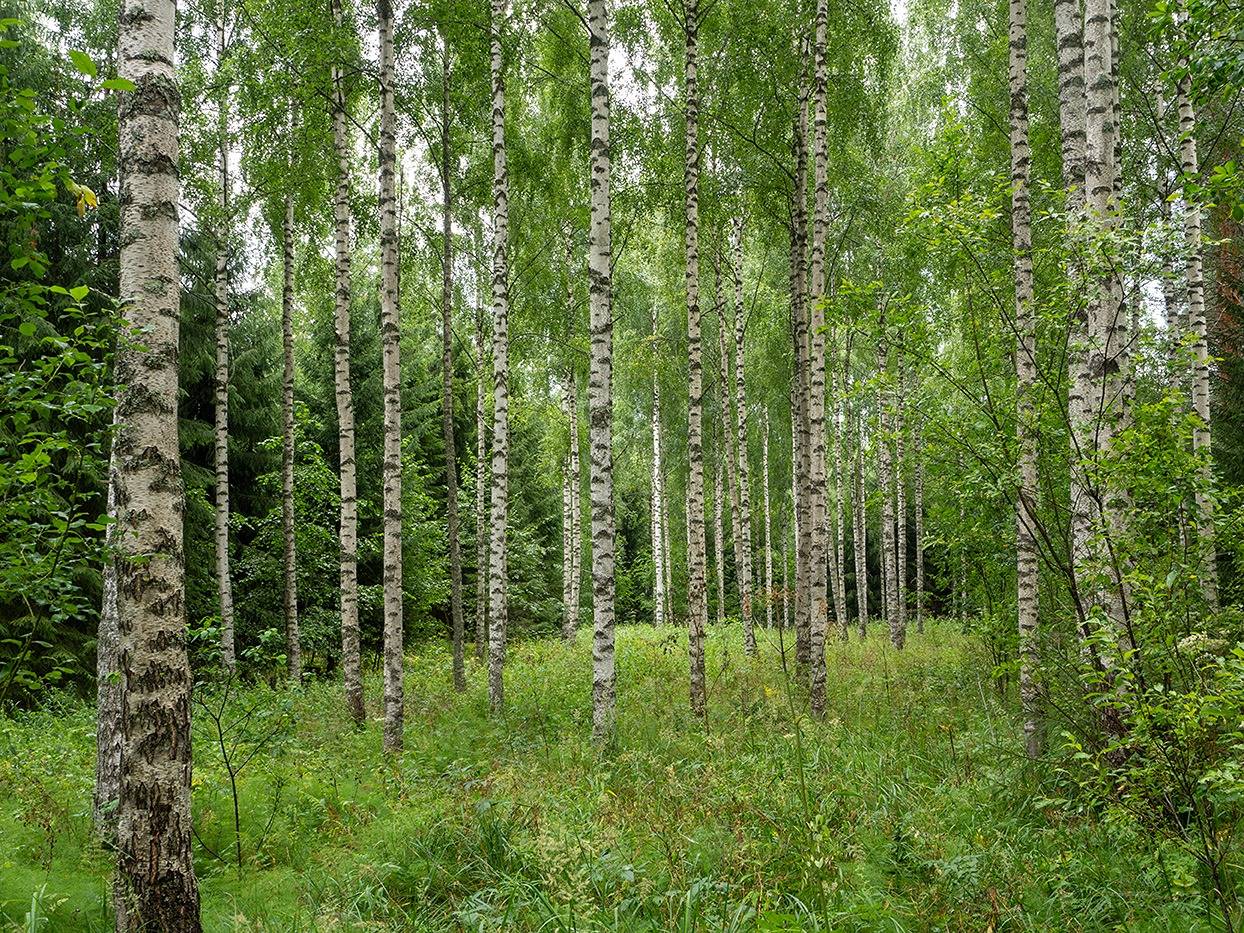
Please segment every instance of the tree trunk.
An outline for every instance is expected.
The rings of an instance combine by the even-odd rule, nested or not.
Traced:
[[[1009,57],[1012,251],[1015,294],[1016,362],[1017,379],[1016,410],[1020,481],[1017,506],[1017,594],[1019,646],[1019,684],[1026,752],[1031,760],[1039,756],[1040,746],[1037,671],[1038,569],[1035,530],[1037,495],[1037,429],[1034,397],[1037,387],[1030,190],[1030,158],[1027,74],[1027,0],[1009,0]]]
[[[294,497],[295,432],[294,407],[294,380],[295,376],[293,330],[294,290],[294,199],[288,193],[284,198],[283,244],[282,329],[283,351],[282,418],[282,531],[284,543],[284,610],[286,627],[289,676],[294,683],[300,683],[302,678],[302,659],[297,604],[297,576]]]
[[[489,549],[486,522],[488,515],[487,415],[488,371],[484,326],[485,316],[483,298],[483,275],[480,271],[476,296],[475,323],[475,347],[477,360],[476,381],[476,490],[475,507],[476,529],[476,596],[475,619],[475,655],[480,664],[484,662],[488,629],[489,567]],[[475,228],[476,243],[475,256],[480,260],[478,268],[482,270],[482,247],[479,224]]]
[[[738,460],[735,444],[735,424],[729,367],[730,354],[727,341],[727,333],[732,330],[726,319],[725,291],[722,283],[720,251],[714,252],[715,291],[715,310],[718,323],[718,350],[719,372],[717,381],[720,412],[720,453],[725,465],[725,494],[730,510],[731,546],[736,583],[739,589],[739,602],[741,608],[743,587],[743,535],[739,495]],[[723,606],[718,615],[726,614]]]
[[[863,462],[864,439],[862,418],[857,411],[853,463],[854,500],[853,505],[853,546],[855,562],[858,631],[861,639],[866,638],[869,622],[869,603],[867,561],[867,507],[864,485]]]
[[[690,676],[690,701],[693,713],[706,718],[706,694],[704,648],[704,632],[707,619],[704,525],[704,467],[702,425],[703,411],[703,383],[699,287],[698,214],[699,184],[699,100],[697,79],[699,10],[697,0],[682,0],[685,47],[684,78],[685,148],[684,174],[685,190],[685,268],[689,367],[688,450],[689,469],[687,494],[688,510],[688,613]]]
[[[120,390],[115,415],[118,427],[113,439],[116,587],[123,740],[117,834],[116,927],[122,933],[150,930],[200,931],[199,896],[191,858],[191,789],[190,672],[186,650],[185,579],[182,518],[184,506],[178,435],[178,366],[180,279],[178,264],[178,95],[175,67],[175,3],[171,0],[123,0],[120,13],[118,76],[134,83],[134,92],[121,96],[119,105],[120,223],[120,299],[125,328],[143,332],[142,343],[121,342],[115,357],[115,377]]]
[[[881,553],[883,570],[883,610],[886,618],[892,645],[900,650],[905,642],[905,632],[900,620],[898,605],[897,579],[895,502],[892,495],[894,474],[891,458],[890,439],[893,432],[892,417],[892,404],[888,385],[889,371],[889,347],[886,316],[884,307],[880,310],[877,355],[877,370],[881,377],[878,442],[878,483],[882,491],[881,541],[882,545]]]
[[[810,441],[808,420],[809,366],[806,250],[807,242],[807,154],[809,89],[807,78],[808,47],[805,39],[800,48],[801,69],[793,140],[795,171],[792,202],[791,267],[792,291],[792,325],[794,348],[795,377],[792,387],[792,441],[795,548],[794,623],[796,631],[795,658],[799,677],[808,676],[811,662],[810,607],[808,601],[811,551],[810,492]]]
[[[827,541],[826,502],[825,395],[826,386],[825,289],[825,246],[828,218],[828,136],[827,117],[828,73],[827,52],[828,0],[817,0],[816,12],[814,134],[814,206],[811,263],[810,365],[808,419],[811,438],[810,455],[810,517],[811,535],[809,591],[811,670],[811,711],[817,718],[824,713],[826,676],[824,646],[828,616]]]
[[[719,459],[714,470],[714,543],[717,590],[716,611],[716,623],[720,626],[725,624],[725,614],[726,596],[724,571],[725,567],[723,508],[724,491],[723,486],[723,467]]]
[[[489,652],[489,708],[496,714],[504,708],[503,670],[508,612],[507,597],[507,555],[509,407],[508,326],[509,301],[508,286],[508,182],[505,139],[505,82],[501,33],[507,15],[506,0],[491,0],[490,65],[492,98],[493,202],[494,235],[492,277],[493,317],[494,422],[493,433],[491,519]]]
[[[351,148],[348,133],[342,66],[335,63],[331,72],[334,86],[333,117],[334,152],[338,163],[334,204],[335,226],[335,398],[339,429],[340,508],[340,587],[343,677],[346,704],[354,724],[361,726],[366,721],[361,671],[357,567],[357,492],[354,414],[350,371],[351,349],[351,221],[349,191]],[[342,29],[343,16],[341,0],[332,0],[332,10],[336,29]]]
[[[769,447],[769,428],[767,410],[764,414],[762,426],[762,473],[763,495],[764,531],[765,550],[764,561],[765,585],[764,583],[765,622],[766,628],[773,628],[773,612],[774,590],[772,542],[772,526],[770,492]]]
[[[756,642],[753,624],[753,545],[751,529],[748,428],[747,416],[744,343],[746,320],[746,309],[744,305],[743,277],[742,217],[735,217],[732,226],[732,232],[735,352],[735,392],[736,396],[738,491],[741,532],[741,564],[739,572],[739,583],[745,652],[750,655],[756,654]]]
[[[222,661],[229,672],[236,670],[236,659],[229,545],[229,519],[230,513],[228,443],[229,361],[229,333],[230,329],[228,261],[230,195],[227,141],[229,137],[229,84],[222,74],[226,48],[226,25],[223,17],[218,24],[217,65],[217,80],[220,84],[218,127],[219,218],[216,226],[215,303],[215,384],[214,388],[215,552],[221,635]]]
[[[667,595],[666,578],[667,552],[668,544],[663,517],[665,513],[663,491],[660,387],[659,374],[653,369],[653,399],[651,419],[652,446],[651,513],[654,590],[653,596],[654,610],[653,623],[658,627],[666,622],[666,601]],[[658,323],[657,306],[654,302],[652,312],[653,338],[653,355],[657,354]]]
[[[1202,478],[1195,497],[1198,516],[1197,534],[1202,556],[1201,587],[1208,609],[1212,612],[1218,608],[1217,566],[1213,501],[1210,495],[1213,461],[1211,438],[1210,371],[1201,232],[1202,218],[1200,201],[1188,194],[1186,187],[1182,193],[1188,323],[1192,338],[1195,364],[1192,382],[1192,406],[1196,419],[1193,430],[1193,448],[1202,458]],[[1196,114],[1191,93],[1191,74],[1185,71],[1177,85],[1181,171],[1185,179],[1198,179],[1200,170],[1196,137]],[[1186,24],[1186,14],[1180,13],[1180,21]]]
[[[464,660],[464,631],[461,552],[453,394],[453,258],[450,82],[451,76],[447,36],[442,61],[441,129],[442,235],[443,245],[442,270],[442,427],[445,455],[447,502],[446,522],[451,578],[452,672],[454,688],[462,692],[466,687]]]
[[[120,797],[121,759],[124,736],[122,729],[121,714],[123,700],[119,675],[119,628],[117,582],[117,566],[114,554],[117,544],[117,525],[113,523],[106,528],[101,610],[97,634],[97,694],[96,765],[92,814],[96,833],[104,842],[115,843],[117,814],[116,809]],[[115,450],[109,464],[107,503],[108,516],[117,517],[116,487],[117,457]],[[118,425],[114,417],[113,436],[118,431]]]
[[[395,121],[393,55],[393,22],[391,0],[378,0],[381,102],[379,188],[381,275],[381,311],[380,315],[383,367],[384,434],[383,479],[384,724],[383,745],[386,752],[396,753],[403,747],[404,703],[403,666],[404,641],[403,634],[400,355],[400,332],[398,299],[395,162]]]
[[[563,611],[562,630],[563,640],[568,644],[573,644],[576,637],[576,627],[573,622],[574,614],[571,607],[571,579],[573,563],[572,557],[573,539],[571,528],[571,487],[569,465],[569,453],[562,460],[563,475],[562,488],[562,523],[563,539],[562,560],[563,582]]]
[[[591,102],[589,286],[591,357],[589,392],[591,449],[590,478],[592,513],[592,559],[594,631],[593,654],[593,739],[600,743],[613,735],[616,703],[616,676],[614,654],[615,600],[615,521],[613,495],[612,416],[612,334],[610,93],[608,60],[610,37],[607,0],[588,0]]]
[[[850,488],[844,475],[844,450],[849,436],[845,429],[844,410],[847,389],[846,374],[849,365],[850,345],[848,340],[841,355],[836,357],[836,369],[839,380],[834,409],[833,469],[835,492],[835,530],[836,534],[834,595],[835,615],[840,641],[848,638],[848,611],[846,597],[846,571],[845,518],[847,503],[851,499]]]
[[[924,634],[925,610],[924,514],[924,469],[922,419],[918,414],[912,428],[914,483],[915,563],[915,601],[916,629],[918,634]]]
[[[569,603],[571,610],[571,624],[574,628],[571,638],[575,637],[580,620],[581,607],[582,559],[582,493],[577,372],[572,366],[569,377],[570,409],[570,429],[571,443],[569,453],[570,476],[571,564]]]
[[[894,470],[895,520],[895,576],[896,608],[899,626],[903,634],[902,642],[905,643],[908,610],[907,575],[907,521],[905,431],[905,398],[906,388],[905,365],[900,352],[898,367],[898,385],[893,412],[893,426],[895,450]]]

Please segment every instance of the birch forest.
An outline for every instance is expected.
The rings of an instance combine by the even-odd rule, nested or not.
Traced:
[[[1229,0],[4,0],[0,24],[0,931],[501,931],[1240,930],[1244,915],[1244,4]]]

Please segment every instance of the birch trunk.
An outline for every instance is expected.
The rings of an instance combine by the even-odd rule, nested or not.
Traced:
[[[654,369],[653,378],[653,400],[651,418],[652,447],[651,506],[652,545],[654,576],[654,591],[653,596],[654,612],[653,621],[656,626],[662,626],[666,620],[666,538],[663,523],[664,507],[663,503],[661,415],[659,375]],[[653,336],[653,351],[656,355],[658,331],[657,309],[654,303],[652,314]]]
[[[340,512],[340,587],[343,679],[346,704],[354,724],[360,726],[366,721],[361,671],[357,567],[357,492],[354,414],[350,371],[351,339],[351,260],[350,247],[351,225],[349,191],[351,151],[348,134],[342,65],[335,63],[332,70],[334,93],[332,120],[337,172],[334,205],[335,227],[335,398],[339,430]],[[341,0],[332,0],[332,11],[336,29],[342,29],[343,16]]]
[[[684,172],[685,192],[685,267],[689,371],[688,442],[688,601],[690,680],[690,703],[695,715],[706,718],[706,690],[703,640],[707,616],[704,527],[704,467],[702,430],[703,390],[698,236],[699,160],[698,30],[699,18],[698,0],[682,0],[685,47],[684,76],[685,150]]]
[[[562,460],[563,475],[562,488],[562,522],[563,540],[562,559],[563,581],[563,611],[562,630],[563,640],[568,644],[573,644],[576,636],[570,597],[571,590],[572,556],[573,539],[571,529],[571,487],[569,467],[569,453]]]
[[[795,553],[794,621],[796,632],[796,666],[799,677],[808,676],[811,663],[810,607],[808,598],[811,563],[810,441],[808,415],[809,385],[809,365],[806,250],[807,242],[807,154],[809,89],[807,78],[808,47],[805,40],[800,49],[801,66],[796,117],[793,139],[795,174],[792,203],[791,268],[792,290],[792,322],[795,370],[792,409]]]
[[[283,237],[282,332],[283,352],[282,419],[282,529],[284,544],[284,610],[286,627],[289,674],[294,683],[300,683],[302,678],[302,658],[297,603],[297,578],[294,491],[295,438],[294,395],[295,368],[293,335],[295,235],[294,199],[289,193],[284,198]]]
[[[123,933],[150,930],[200,931],[199,896],[191,858],[191,785],[190,674],[187,653],[184,591],[183,500],[178,433],[178,367],[180,280],[178,265],[178,92],[175,67],[175,3],[171,0],[123,0],[120,12],[118,75],[136,85],[119,103],[120,225],[120,298],[125,327],[143,332],[142,345],[124,342],[115,355],[115,376],[120,389],[115,415],[118,427],[113,439],[116,597],[123,742],[117,831],[116,928]]]
[[[1192,382],[1192,406],[1196,419],[1193,430],[1193,448],[1202,458],[1202,478],[1194,499],[1198,514],[1197,533],[1202,559],[1201,584],[1203,596],[1210,611],[1216,611],[1218,606],[1217,567],[1213,500],[1210,496],[1213,460],[1211,438],[1210,369],[1203,266],[1202,215],[1200,201],[1188,195],[1186,187],[1182,193],[1188,329],[1192,335],[1194,370]],[[1181,171],[1185,179],[1198,178],[1200,170],[1196,136],[1196,113],[1191,94],[1191,75],[1186,70],[1177,85]],[[1180,21],[1186,23],[1186,14],[1181,12]]]
[[[846,373],[849,363],[849,342],[841,355],[836,357],[839,385],[834,407],[833,467],[835,494],[835,530],[836,534],[834,596],[836,621],[840,640],[847,640],[849,626],[845,584],[846,574],[845,515],[847,502],[850,498],[850,489],[844,477],[844,450],[848,436],[845,430],[844,411],[846,392]]]
[[[393,20],[391,0],[378,0],[381,103],[379,167],[379,222],[381,265],[381,325],[384,419],[383,491],[384,715],[383,747],[390,754],[400,751],[403,745],[404,705],[403,665],[402,513],[400,364],[395,173],[395,118],[393,56]]]
[[[591,102],[589,289],[591,344],[591,365],[589,387],[591,449],[592,557],[594,632],[593,653],[593,739],[599,743],[612,736],[615,724],[616,676],[614,653],[615,601],[615,520],[613,495],[612,416],[612,295],[610,101],[609,73],[610,29],[607,0],[588,0]]]
[[[236,659],[229,545],[229,518],[230,514],[228,440],[229,364],[229,302],[228,247],[230,232],[228,213],[230,209],[228,151],[229,90],[222,71],[226,52],[226,26],[223,16],[218,24],[217,65],[216,80],[221,83],[218,120],[218,139],[219,218],[216,229],[215,300],[214,468],[215,474],[215,555],[221,631],[222,660],[229,673],[236,670]]]
[[[828,218],[828,134],[827,117],[828,73],[827,52],[828,0],[816,0],[814,137],[814,206],[811,266],[810,364],[808,416],[810,436],[810,517],[811,535],[809,590],[811,670],[810,677],[812,714],[819,717],[824,713],[826,676],[824,646],[828,616],[825,417],[826,365],[825,321],[825,243]]]
[[[571,577],[570,604],[572,611],[572,623],[576,632],[581,618],[582,550],[582,487],[577,372],[572,368],[570,375],[570,430],[572,441],[569,454],[571,496],[570,500],[571,534]]]
[[[895,451],[894,469],[895,521],[895,587],[898,624],[903,634],[904,644],[907,625],[908,602],[907,583],[907,524],[905,430],[905,398],[906,390],[905,367],[900,355],[898,366],[898,388],[892,413]]]
[[[915,602],[916,630],[918,634],[924,634],[925,612],[925,570],[924,547],[924,468],[922,419],[918,416],[913,425],[913,448],[914,488],[915,560]]]
[[[487,527],[488,507],[487,379],[488,371],[484,325],[485,319],[483,292],[483,275],[481,270],[477,279],[474,340],[477,363],[476,380],[476,473],[475,478],[476,566],[475,655],[480,664],[484,662],[488,629],[489,567],[489,553]],[[475,254],[480,261],[477,269],[482,270],[482,248],[479,225],[475,227],[476,245]]]
[[[673,540],[671,536],[669,514],[669,503],[663,470],[660,476],[661,529],[664,546],[664,558],[663,573],[666,598],[666,619],[671,624],[675,624],[675,614],[672,566]]]
[[[441,127],[442,239],[442,350],[441,359],[442,381],[442,430],[445,454],[447,509],[446,520],[451,579],[452,669],[454,689],[461,691],[466,689],[464,654],[464,619],[456,447],[454,423],[453,344],[453,252],[450,82],[451,76],[447,37],[442,59]]]
[[[714,253],[715,287],[715,311],[718,322],[718,352],[719,370],[718,381],[720,416],[720,454],[725,464],[725,495],[730,507],[731,533],[731,546],[736,584],[739,589],[739,600],[741,608],[743,585],[742,565],[743,559],[743,536],[739,496],[738,461],[735,445],[735,424],[729,367],[730,354],[727,342],[727,332],[731,330],[726,319],[725,293],[722,281],[720,252]]]
[[[878,482],[882,491],[881,552],[883,571],[883,609],[887,622],[891,643],[898,650],[905,644],[905,632],[900,622],[898,604],[895,524],[896,520],[894,499],[892,495],[894,472],[891,460],[892,406],[888,384],[889,368],[889,350],[885,309],[881,308],[877,354],[877,368],[883,382],[879,392]]]
[[[744,305],[743,270],[742,217],[735,217],[732,226],[732,232],[735,353],[735,410],[737,421],[738,494],[741,531],[741,564],[739,572],[739,583],[745,652],[750,655],[756,655],[756,642],[753,624],[753,545],[751,529],[748,428],[745,388],[745,343],[746,309]]]
[[[854,491],[853,514],[853,547],[855,558],[857,617],[858,630],[861,639],[866,638],[869,621],[869,603],[867,561],[867,506],[864,487],[863,464],[864,439],[862,418],[856,413],[857,426],[853,459],[853,479]]]
[[[723,466],[719,460],[714,469],[714,544],[717,590],[716,613],[716,623],[720,626],[725,625],[725,606],[726,602],[724,569],[725,565],[723,511]]]
[[[491,711],[498,714],[504,707],[503,669],[508,611],[507,598],[507,555],[509,407],[508,324],[509,301],[508,288],[508,182],[505,139],[505,82],[501,33],[507,15],[506,0],[491,0],[490,65],[492,99],[493,203],[494,238],[492,275],[494,414],[492,468],[489,646],[489,698]]]
[[[1039,757],[1040,747],[1037,669],[1038,568],[1035,529],[1037,495],[1037,440],[1034,395],[1037,387],[1030,192],[1030,160],[1027,61],[1027,0],[1009,0],[1009,57],[1012,255],[1015,293],[1016,363],[1017,380],[1016,407],[1020,481],[1017,506],[1017,596],[1020,667],[1019,684],[1026,752],[1030,760]]]
[[[771,629],[773,625],[773,612],[774,590],[772,540],[772,526],[770,492],[769,449],[769,428],[767,410],[764,414],[762,426],[762,473],[765,555],[764,554],[765,592],[765,626]]]
[[[95,831],[102,840],[110,844],[115,842],[117,813],[116,808],[120,797],[121,757],[124,740],[121,721],[122,695],[119,674],[119,627],[117,585],[117,566],[114,554],[117,544],[116,523],[108,524],[105,534],[105,559],[103,571],[101,611],[97,634],[97,695],[96,764],[92,812]],[[115,518],[117,514],[116,488],[118,464],[115,453],[110,457],[107,498],[108,515]],[[119,426],[114,417],[113,437]]]

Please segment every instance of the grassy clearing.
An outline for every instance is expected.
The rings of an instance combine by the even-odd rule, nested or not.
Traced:
[[[708,641],[711,701],[708,735],[687,710],[685,637],[649,628],[624,628],[618,636],[619,729],[615,746],[599,752],[590,744],[590,637],[571,650],[552,640],[513,644],[507,666],[508,711],[503,719],[488,718],[483,671],[473,667],[467,693],[451,692],[447,648],[428,645],[409,658],[407,750],[396,762],[383,759],[378,722],[360,734],[348,725],[334,684],[312,684],[297,693],[249,687],[225,706],[227,723],[249,714],[225,739],[237,762],[257,751],[238,776],[242,832],[234,839],[229,781],[211,719],[199,708],[195,722],[196,861],[207,930],[985,930],[1211,929],[1212,910],[1200,896],[1189,859],[1124,827],[1042,812],[1039,776],[1018,760],[1015,724],[972,641],[939,626],[898,654],[880,636],[830,647],[829,715],[820,723],[791,714],[806,707],[801,688],[788,689],[773,632],[758,660],[744,658],[738,629],[713,630]],[[75,705],[0,720],[0,925],[26,929],[33,896],[46,930],[107,930],[108,855],[90,841],[89,811],[93,757],[91,709]]]

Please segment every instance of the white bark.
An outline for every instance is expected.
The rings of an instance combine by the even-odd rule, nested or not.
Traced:
[[[745,370],[745,338],[746,312],[743,289],[743,268],[742,217],[735,217],[732,226],[733,277],[735,352],[735,411],[737,422],[737,456],[741,562],[739,569],[739,585],[745,652],[750,655],[756,654],[756,641],[753,626],[753,547],[751,527],[748,430]]]
[[[659,626],[665,624],[667,591],[666,585],[667,541],[663,518],[665,512],[663,496],[661,416],[659,373],[654,370],[652,379],[653,397],[651,420],[652,452],[651,493],[651,531],[654,581],[653,600],[654,611],[653,618],[654,625]],[[653,352],[655,357],[658,334],[657,306],[654,302],[652,313],[653,337]]]
[[[229,545],[229,518],[230,512],[228,442],[229,360],[229,333],[230,327],[228,261],[230,194],[229,189],[228,142],[229,88],[223,69],[226,52],[226,25],[222,8],[222,17],[217,26],[217,81],[220,85],[218,105],[218,218],[216,226],[215,305],[214,452],[215,492],[215,549],[218,599],[220,616],[222,661],[229,672],[236,670],[236,659]]]
[[[200,931],[199,896],[191,858],[191,790],[190,673],[187,655],[184,590],[183,499],[178,432],[178,367],[180,280],[178,265],[178,92],[175,68],[175,3],[171,0],[123,0],[120,12],[118,74],[136,87],[119,99],[120,224],[120,298],[125,327],[142,332],[142,343],[122,342],[115,357],[115,377],[120,388],[113,443],[117,611],[123,745],[117,831],[116,926],[123,933],[151,930]]]
[[[772,628],[773,624],[774,583],[773,568],[772,527],[770,486],[769,453],[769,427],[768,414],[766,410],[762,423],[762,469],[764,536],[765,547],[764,564],[765,582],[764,586],[765,620],[766,628]]]
[[[476,472],[475,478],[476,564],[475,654],[479,662],[484,663],[488,629],[489,571],[489,547],[487,523],[488,513],[488,452],[487,421],[488,365],[484,326],[485,321],[483,275],[481,270],[477,279],[475,321],[476,383]],[[475,254],[480,261],[477,268],[482,270],[482,248],[479,225],[475,227]]]
[[[293,334],[294,288],[294,199],[288,193],[285,198],[282,234],[283,244],[282,330],[283,354],[282,417],[282,531],[284,544],[283,597],[286,631],[289,676],[294,683],[300,683],[302,678],[301,642],[297,609],[297,578],[294,491],[295,442],[294,395],[295,368]]]
[[[866,637],[869,621],[869,604],[867,558],[867,506],[865,494],[863,468],[864,437],[863,430],[863,418],[857,412],[853,459],[852,480],[854,488],[853,515],[853,547],[855,558],[855,572],[857,607],[857,623],[860,638]]]

